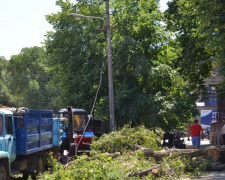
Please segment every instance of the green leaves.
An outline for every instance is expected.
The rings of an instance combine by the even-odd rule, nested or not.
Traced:
[[[130,125],[126,125],[119,131],[111,132],[110,134],[104,135],[101,137],[91,145],[91,149],[96,151],[107,152],[111,153],[118,152],[125,153],[123,152],[129,151],[133,149],[135,145],[139,145],[145,147],[151,148],[154,150],[159,150],[160,148],[157,143],[161,143],[161,134],[162,136],[160,129],[158,129],[158,133],[157,134],[152,130],[147,129],[143,126],[139,126],[131,129]]]
[[[75,107],[90,110],[95,96],[97,86],[98,88],[100,69],[104,60],[105,62],[104,52],[106,45],[105,37],[103,32],[96,31],[98,27],[102,27],[102,21],[89,19],[77,19],[69,15],[73,12],[79,11],[80,14],[92,15],[88,13],[88,6],[83,6],[80,4],[72,5],[72,3],[59,1],[62,11],[57,14],[47,16],[47,20],[52,24],[56,31],[55,33],[49,33],[48,38],[45,43],[47,51],[50,57],[50,64],[52,67],[52,73],[56,74],[54,81],[58,86],[61,93],[60,96],[61,101],[65,108],[69,104]],[[102,7],[94,6],[95,13],[101,10]],[[107,88],[107,84],[104,79],[103,84]]]
[[[112,43],[115,117],[116,127],[120,128],[131,122],[132,126],[160,127],[166,130],[178,128],[189,121],[196,113],[195,102],[203,86],[204,78],[209,77],[214,61],[219,61],[221,73],[225,72],[223,37],[223,21],[224,3],[217,1],[192,1],[174,0],[169,2],[169,9],[163,15],[158,8],[158,1],[152,0],[140,0],[136,1],[120,0],[110,0],[110,12]],[[71,12],[88,16],[105,17],[105,4],[95,0],[89,2],[84,1],[74,4],[69,1],[58,0],[57,4],[62,8],[60,12],[46,16],[47,21],[53,26],[54,31],[47,33],[44,48],[23,48],[20,54],[12,57],[8,63],[2,58],[1,71],[2,81],[0,81],[2,95],[0,97],[2,102],[19,106],[26,106],[30,108],[47,108],[56,110],[69,105],[91,111],[99,84],[100,72],[102,77],[101,84],[94,110],[95,118],[109,119],[108,101],[107,48],[105,31],[97,31],[105,26],[102,20],[87,18],[78,19],[70,16]],[[166,25],[162,23],[164,16]],[[7,72],[4,68],[7,64]]]
[[[128,125],[120,131],[116,131],[104,136],[103,136],[92,144],[92,148],[95,150],[100,150],[106,153],[93,153],[94,156],[78,156],[70,162],[63,168],[61,164],[57,162],[52,156],[50,159],[51,165],[50,172],[41,176],[40,179],[48,179],[50,180],[55,179],[59,180],[63,179],[90,179],[97,180],[101,179],[110,180],[137,179],[156,179],[155,175],[150,173],[138,176],[129,176],[131,175],[151,168],[157,166],[158,174],[158,178],[163,179],[178,179],[184,177],[191,177],[195,178],[204,173],[206,169],[212,162],[208,161],[201,157],[192,157],[182,156],[178,153],[171,154],[163,158],[159,165],[152,157],[148,157],[145,152],[131,148],[132,147],[137,144],[145,148],[151,148],[155,151],[160,150],[155,141],[162,141],[160,135],[163,132],[159,129],[155,129],[155,133],[151,130],[147,129],[142,126],[132,128]],[[116,153],[110,154],[110,152],[116,152],[109,149],[112,147],[122,153]]]
[[[176,36],[175,42],[176,41],[178,42],[182,52],[177,59],[176,63],[180,69],[180,72],[187,81],[189,81],[190,86],[198,91],[201,90],[196,88],[200,87],[204,83],[203,80],[209,76],[212,68],[212,61],[209,60],[214,55],[213,51],[208,48],[206,44],[202,43],[210,37],[205,34],[206,33],[202,33],[201,28],[203,21],[202,21],[205,17],[205,13],[200,9],[209,2],[189,1],[175,0],[168,3],[169,7],[165,15],[168,29],[172,31]]]
[[[4,57],[0,57],[0,101],[2,105],[9,106],[11,105],[10,98],[10,93],[8,91],[8,85],[7,87],[8,80],[6,67],[7,67],[8,62]]]
[[[37,47],[31,48],[23,48],[19,55],[14,55],[8,64],[7,69],[8,75],[7,73],[8,79],[8,87],[9,91],[12,96],[10,100],[15,106],[19,107],[24,106],[30,108],[34,108],[38,109],[39,108],[44,109],[42,108],[47,108],[50,103],[49,99],[51,95],[47,93],[47,85],[50,79],[50,75],[48,74],[47,61],[47,57],[43,48]]]
[[[189,74],[192,79],[196,74],[191,69],[186,72],[187,68],[186,59],[180,61],[182,54],[183,47],[178,43],[169,38],[169,34],[161,24],[163,14],[159,11],[157,2],[153,0],[127,1],[110,1],[111,14],[112,37],[114,93],[116,127],[121,127],[131,121],[133,126],[142,124],[147,127],[158,126],[168,129],[186,122],[195,113],[193,106],[187,106],[186,101],[191,88],[187,88],[188,84],[184,82],[185,79],[189,80]],[[56,14],[48,15],[47,19],[53,26],[56,32],[48,32],[45,44],[46,49],[50,58],[49,63],[51,67],[51,71],[54,75],[54,82],[57,86],[60,93],[58,99],[63,106],[71,105],[75,107],[81,107],[87,110],[91,109],[99,82],[100,70],[103,62],[107,61],[106,54],[106,35],[104,31],[95,31],[100,27],[104,26],[103,22],[95,19],[78,19],[70,17],[70,13],[74,12],[88,16],[105,17],[104,11],[105,5],[92,1],[91,5],[84,2],[73,4],[68,2],[58,1],[62,11]],[[109,119],[108,100],[108,89],[107,66],[105,66],[102,72],[102,79],[101,86],[95,108],[95,117],[100,117],[105,119]],[[180,114],[183,114],[182,118],[176,114],[177,107],[185,107]],[[189,104],[194,102],[190,97]],[[191,67],[197,69],[194,65],[195,61]]]

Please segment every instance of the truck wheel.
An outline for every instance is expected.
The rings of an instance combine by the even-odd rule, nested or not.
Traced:
[[[3,166],[5,165],[0,164],[0,180],[9,180],[9,173],[8,169]]]
[[[39,173],[43,173],[45,170],[45,163],[44,165],[43,155],[40,155],[38,158],[37,165],[37,169],[36,173],[38,176]]]

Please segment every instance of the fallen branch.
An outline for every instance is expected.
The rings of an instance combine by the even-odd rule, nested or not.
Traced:
[[[149,171],[150,172],[155,175],[158,173],[158,169],[156,169],[160,167],[160,165],[157,165],[155,166],[145,170],[134,173],[130,173],[126,176],[129,177],[140,176],[141,177],[147,175],[148,175]]]
[[[203,150],[195,149],[170,149],[159,151],[154,151],[150,148],[145,148],[138,145],[137,144],[134,148],[134,150],[138,150],[143,152],[145,157],[148,158],[148,157],[152,157],[157,161],[155,162],[159,162],[161,161],[163,157],[173,154],[176,154],[180,156],[189,156],[191,158],[196,156],[200,156],[203,155],[204,151]]]
[[[215,146],[217,147],[213,146],[210,146],[204,149],[204,151],[206,156],[212,157],[216,159],[218,161],[222,163],[225,163],[225,146]]]
[[[118,152],[116,153],[102,153],[107,157],[112,157],[113,159],[119,156],[120,155],[122,155]],[[72,160],[74,161],[71,161],[65,164],[63,168],[64,169],[68,168],[72,163],[73,165],[76,160]],[[100,156],[98,156],[90,157],[86,156],[86,160],[91,160],[100,159]]]
[[[144,153],[144,157],[148,158],[149,157],[154,157],[154,151],[150,148],[145,148],[141,146],[137,145],[135,145],[134,148],[135,151],[138,150]]]
[[[167,149],[169,150],[155,151],[154,154],[154,160],[155,158],[156,162],[160,162],[161,161],[163,157],[173,154],[175,154],[181,156],[189,156],[190,158],[198,156],[201,156],[203,154],[203,150],[193,149]]]

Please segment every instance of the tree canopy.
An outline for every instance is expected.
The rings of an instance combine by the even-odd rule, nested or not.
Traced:
[[[185,81],[186,76],[177,64],[180,51],[172,52],[179,47],[170,37],[169,34],[162,25],[163,15],[160,11],[158,6],[158,2],[154,0],[142,0],[140,1],[110,1],[112,34],[113,66],[113,72],[115,99],[115,108],[116,122],[117,126],[122,126],[127,123],[131,122],[135,125],[143,124],[148,127],[159,126],[168,129],[176,127],[189,120],[196,113],[195,108],[195,97],[190,98],[190,94],[192,90]],[[56,14],[48,15],[47,18],[48,22],[53,25],[55,32],[48,32],[45,46],[47,51],[52,72],[55,74],[54,78],[59,86],[61,101],[64,101],[65,106],[69,104],[80,108],[91,109],[98,86],[102,64],[106,65],[106,35],[104,31],[97,31],[98,28],[104,27],[103,21],[83,18],[79,19],[70,16],[71,12],[90,16],[105,17],[104,5],[94,1],[90,4],[84,1],[74,4],[67,1],[58,0],[56,4],[61,7],[62,11]],[[103,118],[108,119],[108,96],[107,69],[104,65],[101,86],[98,96],[98,100],[95,106],[95,115]]]
[[[224,75],[224,30],[223,19],[225,2],[218,0],[185,0],[173,0],[168,2],[168,8],[164,14],[159,9],[159,1],[151,0],[139,0],[135,1],[125,0],[110,0],[110,12],[112,44],[115,119],[117,128],[129,123],[134,126],[141,125],[148,127],[160,127],[166,130],[180,127],[190,121],[197,113],[195,102],[204,86],[204,79],[210,75],[213,66],[218,66],[222,75]],[[56,4],[61,7],[61,11],[46,16],[47,21],[53,26],[54,31],[47,32],[44,47],[23,48],[20,54],[12,56],[9,62],[2,57],[0,59],[1,77],[0,86],[1,93],[0,97],[1,102],[17,106],[26,106],[30,108],[45,108],[57,110],[64,107],[71,106],[89,111],[94,107],[94,113],[96,117],[108,120],[109,112],[107,64],[107,42],[104,21],[99,19],[83,18],[78,19],[70,16],[72,13],[105,18],[105,3],[97,0],[87,1],[83,0],[73,4],[68,0],[57,0]],[[97,98],[96,104],[93,105],[96,96]]]
[[[186,68],[186,71],[182,71],[189,77],[190,84],[195,84],[194,87],[198,86],[199,90],[203,88],[202,84],[204,79],[209,76],[213,65],[219,68],[220,75],[224,75],[224,17],[224,9],[225,5],[224,1],[210,0],[199,0],[201,1],[193,0],[189,0],[185,1],[179,0],[174,0],[168,3],[169,7],[165,14],[166,16],[168,28],[173,31],[176,38],[182,48],[182,52],[179,59],[179,66],[184,67],[180,69]]]
[[[6,67],[8,62],[7,61],[4,57],[0,57],[0,99],[1,105],[9,105],[11,104],[9,98],[10,100],[10,93],[8,92],[8,88],[6,82],[7,84],[7,74]]]
[[[48,73],[47,58],[46,54],[44,49],[39,47],[35,47],[31,48],[22,48],[20,55],[14,55],[8,63],[7,66],[7,72],[8,80],[7,84],[8,86],[8,90],[11,95],[11,102],[17,107],[24,107],[35,108],[39,109],[52,108],[49,105],[51,94],[50,90],[49,90],[47,85],[50,80],[50,74]]]

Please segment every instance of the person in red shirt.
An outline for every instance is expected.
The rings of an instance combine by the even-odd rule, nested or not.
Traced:
[[[192,138],[192,144],[194,149],[198,149],[200,146],[200,136],[201,136],[203,140],[204,136],[203,130],[201,126],[201,125],[198,124],[198,120],[194,120],[194,123],[191,125],[189,134],[188,139],[189,141],[189,137],[191,134]]]

